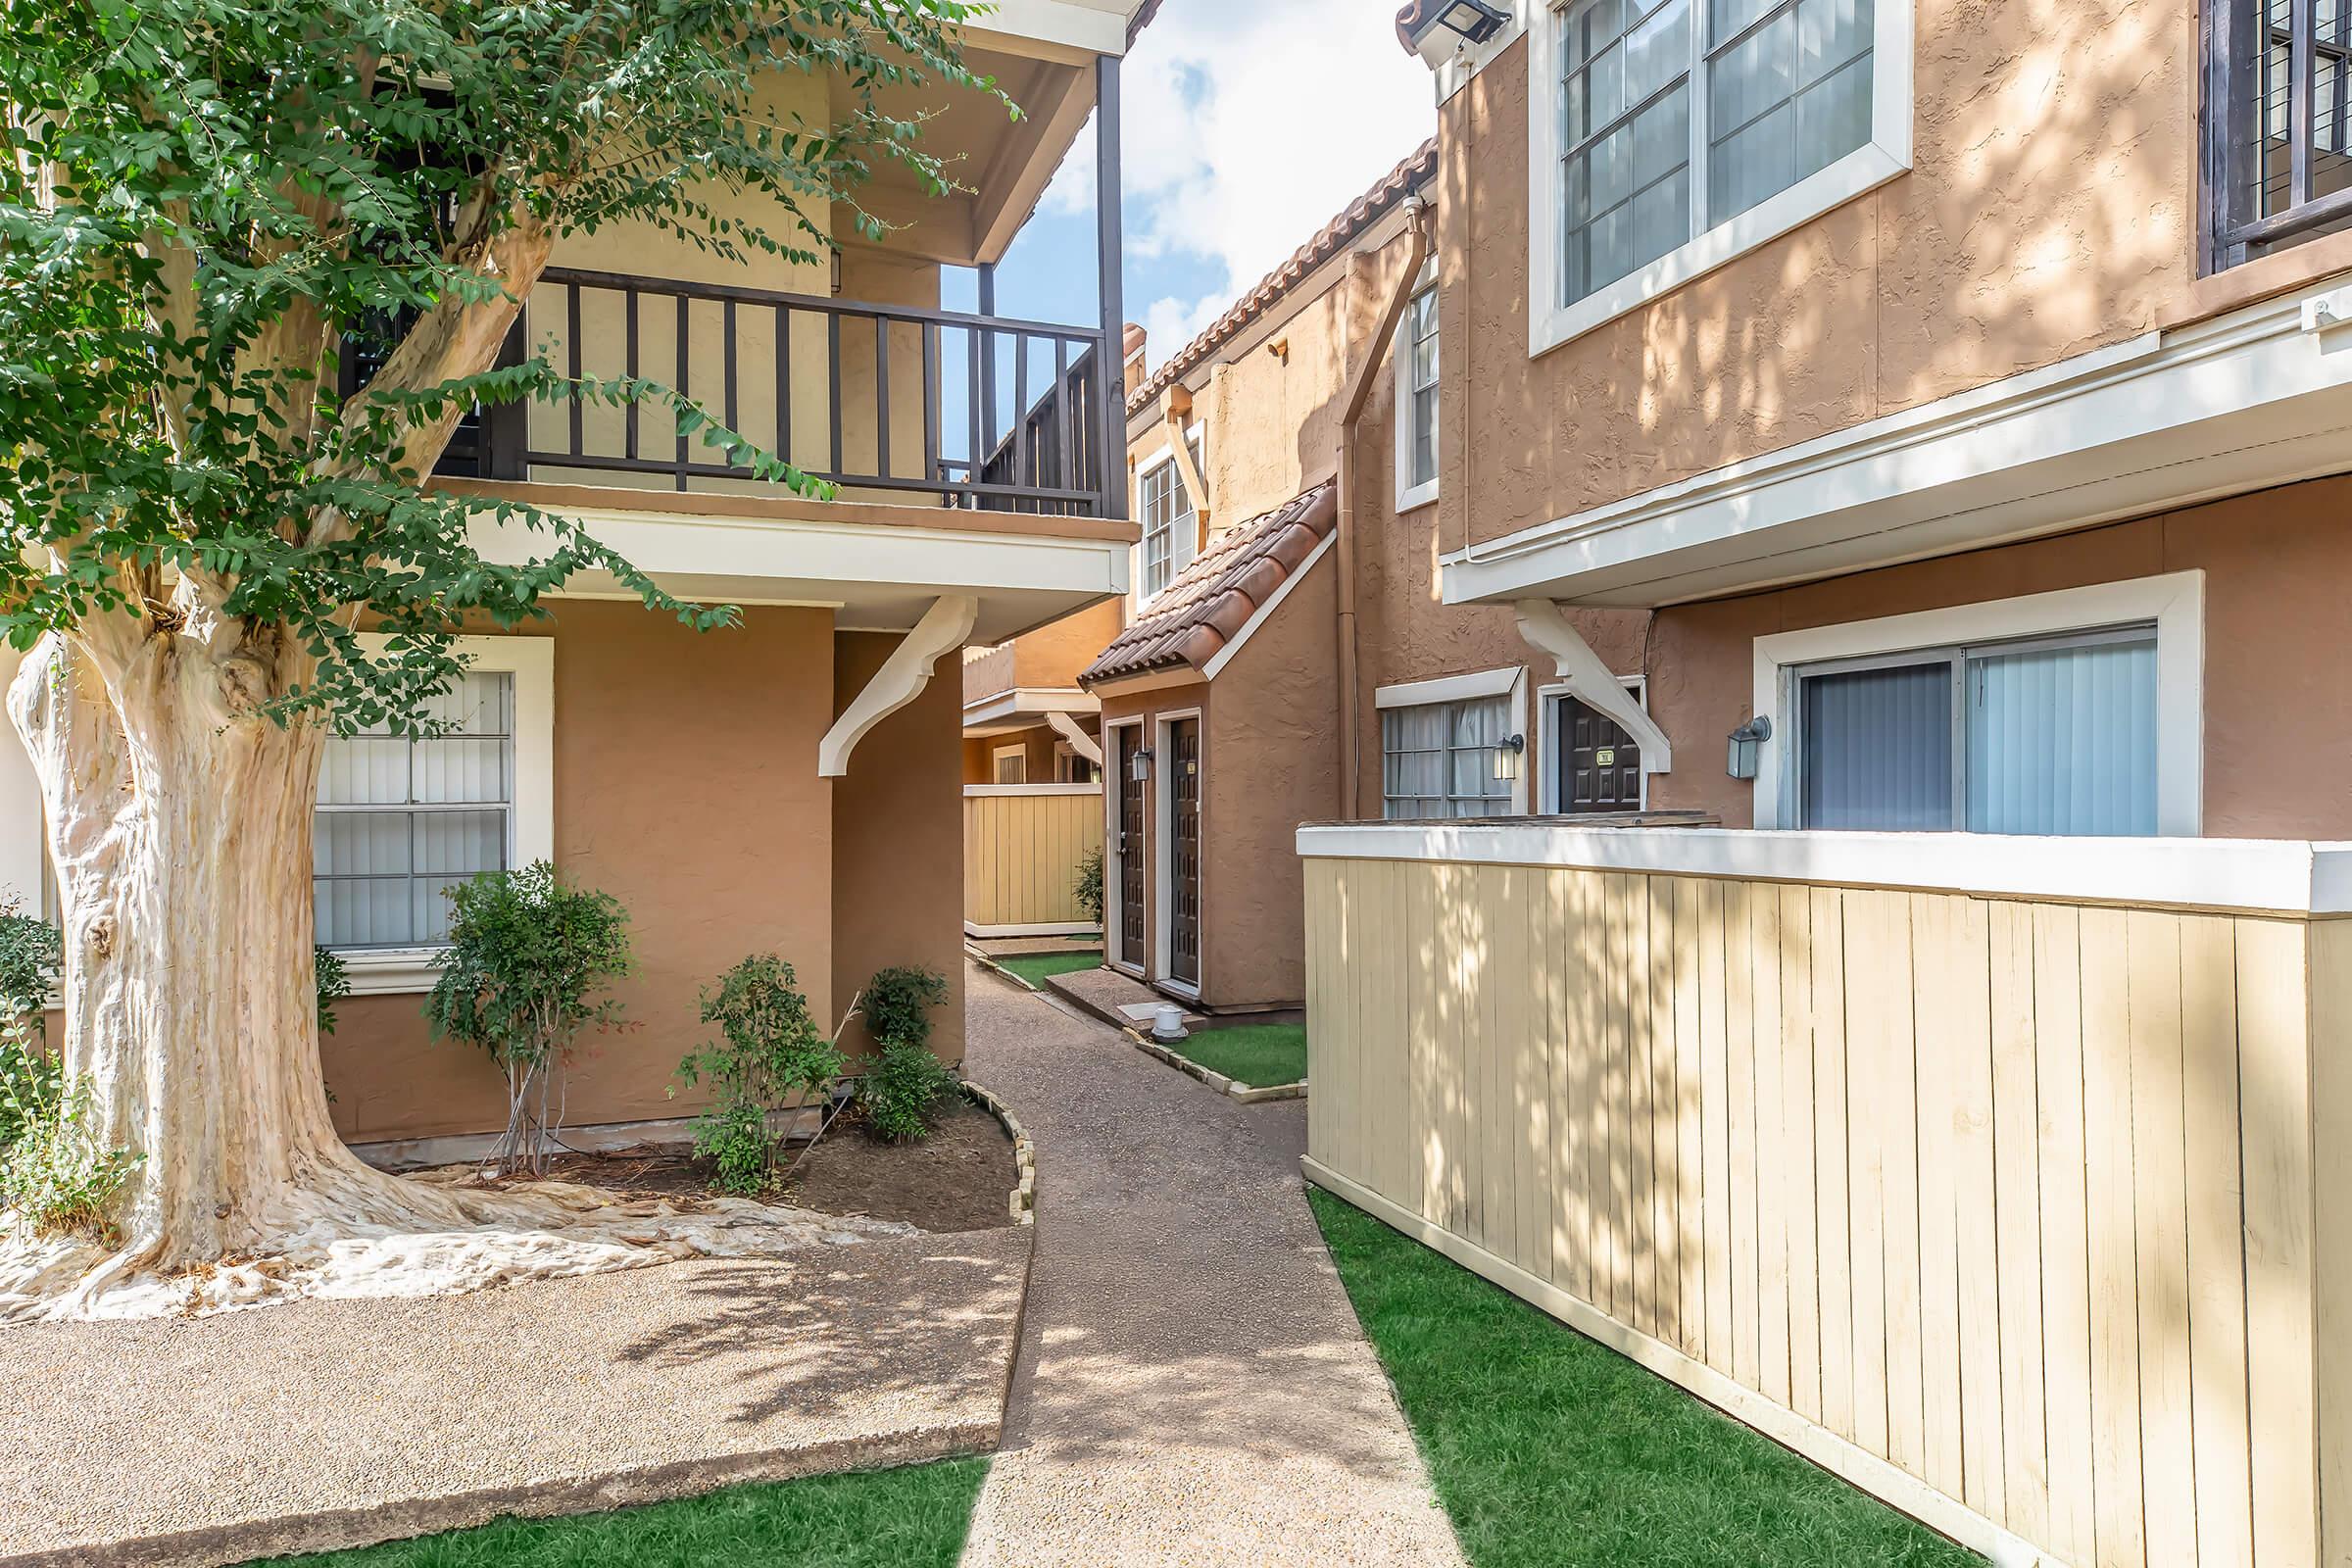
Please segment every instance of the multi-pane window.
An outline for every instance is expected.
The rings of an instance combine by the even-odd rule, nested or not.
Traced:
[[[1938,649],[1799,668],[1794,674],[1797,825],[1809,828],[2102,836],[2150,835],[2157,831],[2158,673],[2155,630],[2141,626],[2029,641]]]
[[[408,738],[378,729],[329,741],[319,782],[315,836],[317,941],[337,949],[401,948],[434,945],[447,939],[448,905],[445,890],[509,864],[514,795],[514,676],[502,672],[469,672],[425,710],[437,733]]]
[[[2208,264],[2225,268],[2281,246],[2352,224],[2352,8],[2342,0],[2207,0],[2206,165]]]
[[[1861,147],[1871,135],[1874,0],[1579,0],[1560,15],[1561,304],[1593,294]]]
[[[1512,784],[1495,776],[1496,750],[1511,732],[1509,698],[1493,697],[1382,710],[1384,788],[1384,815],[1393,820],[1508,815],[1512,807]]]
[[[1144,472],[1139,485],[1143,527],[1141,592],[1146,601],[1164,591],[1196,555],[1196,514],[1178,465],[1172,456]],[[1200,443],[1196,436],[1187,442],[1197,467],[1200,460]]]
[[[1438,291],[1433,284],[1412,297],[1406,321],[1405,393],[1406,445],[1404,454],[1405,487],[1413,490],[1434,483],[1438,475],[1437,461],[1439,374]]]

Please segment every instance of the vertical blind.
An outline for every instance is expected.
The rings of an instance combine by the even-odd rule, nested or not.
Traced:
[[[444,729],[425,738],[406,738],[378,729],[329,741],[321,774],[315,833],[315,889],[318,942],[338,949],[418,947],[446,940],[448,911],[444,890],[507,865],[514,796],[514,676],[470,671],[447,694],[428,705],[425,716]]]
[[[1511,807],[1511,785],[1494,777],[1495,750],[1509,732],[1509,699],[1496,697],[1382,710],[1385,816],[1393,820],[1507,815]]]
[[[2153,835],[2157,827],[2157,662],[2153,632],[2128,631],[2031,644],[1936,651],[1869,666],[1799,672],[1797,756],[1800,822],[1811,828],[2094,836]]]

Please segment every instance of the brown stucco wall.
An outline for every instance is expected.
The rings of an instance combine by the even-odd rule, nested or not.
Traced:
[[[793,961],[819,1015],[833,1007],[831,801],[815,771],[815,749],[833,714],[831,613],[822,610],[750,609],[738,629],[700,635],[633,605],[564,600],[556,610],[556,862],[567,879],[613,894],[628,908],[639,970],[614,987],[626,1025],[584,1038],[568,1077],[567,1120],[580,1125],[680,1115],[698,1102],[664,1097],[677,1058],[700,1042],[699,989],[747,954],[773,951]],[[466,1048],[429,1041],[416,995],[350,999],[322,1055],[339,1130],[355,1142],[496,1130],[505,1120],[503,1091],[486,1058]]]
[[[852,755],[849,774],[832,785],[832,992],[836,1010],[822,1021],[830,1029],[870,975],[887,966],[919,962],[946,978],[951,1000],[934,1013],[933,1050],[951,1064],[963,1059],[962,827],[959,693],[953,680],[934,678],[916,700],[870,730]],[[836,636],[834,671],[835,710],[846,708],[902,639],[893,635],[844,633]],[[869,1045],[859,1024],[842,1042],[854,1054]]]
[[[1054,783],[1056,742],[1061,738],[1048,726],[1037,726],[1019,731],[966,738],[960,744],[960,766],[962,783],[983,785],[995,783],[994,758],[998,750],[1017,745],[1024,748],[1027,761],[1027,783]]]
[[[2238,302],[2243,291],[2196,281],[2196,7],[2184,0],[2125,9],[2089,0],[2032,7],[1919,0],[1913,171],[1712,272],[1531,360],[1528,345],[1528,42],[1516,42],[1443,108],[1438,194],[1446,431],[1469,434],[1445,446],[1441,536],[1448,551],[1855,424]],[[2261,286],[2276,291],[2352,259],[2332,243],[2262,273]]]
[[[1205,740],[1203,1000],[1211,1007],[1236,1008],[1301,1006],[1305,997],[1302,864],[1296,852],[1296,829],[1303,821],[1329,819],[1338,811],[1336,558],[1328,554],[1290,592],[1279,611],[1245,644],[1213,683],[1215,702]]]
[[[1752,711],[1753,638],[1784,631],[2188,569],[2205,571],[2204,832],[2211,837],[2352,838],[2352,760],[2343,738],[2352,734],[2352,559],[2344,529],[2352,509],[2352,480],[2334,477],[2089,530],[1724,601],[1661,610],[1653,637],[1650,706],[1676,746],[1677,771],[1652,778],[1652,806],[1712,809],[1735,827],[1753,822],[1753,786],[1724,776],[1721,740]]]

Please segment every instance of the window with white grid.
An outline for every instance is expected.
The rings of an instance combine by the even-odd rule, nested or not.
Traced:
[[[515,676],[510,672],[470,671],[425,710],[437,733],[408,738],[378,729],[329,741],[320,778],[315,829],[315,887],[318,942],[342,950],[414,948],[446,941],[449,904],[443,892],[482,872],[506,869],[512,862],[515,794]]]
[[[1382,709],[1384,815],[1391,819],[1423,819],[1508,815],[1512,807],[1512,783],[1495,777],[1496,749],[1510,733],[1510,701],[1504,696]]]
[[[1177,463],[1172,455],[1144,471],[1140,480],[1140,508],[1143,526],[1141,596],[1146,602],[1165,590],[1196,555],[1197,514]],[[1200,463],[1201,444],[1197,435],[1187,440],[1196,467]]]

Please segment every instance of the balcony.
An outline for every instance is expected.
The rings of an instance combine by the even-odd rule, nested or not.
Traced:
[[[1106,420],[1101,330],[1018,319],[574,269],[549,269],[531,297],[508,352],[518,358],[526,341],[549,342],[565,373],[592,378],[648,377],[680,389],[735,432],[838,488],[844,500],[890,500],[969,510],[1094,517],[1118,515],[1124,474],[1102,461]],[[612,408],[578,400],[493,409],[459,431],[439,469],[445,476],[747,494],[772,489],[654,403]]]

